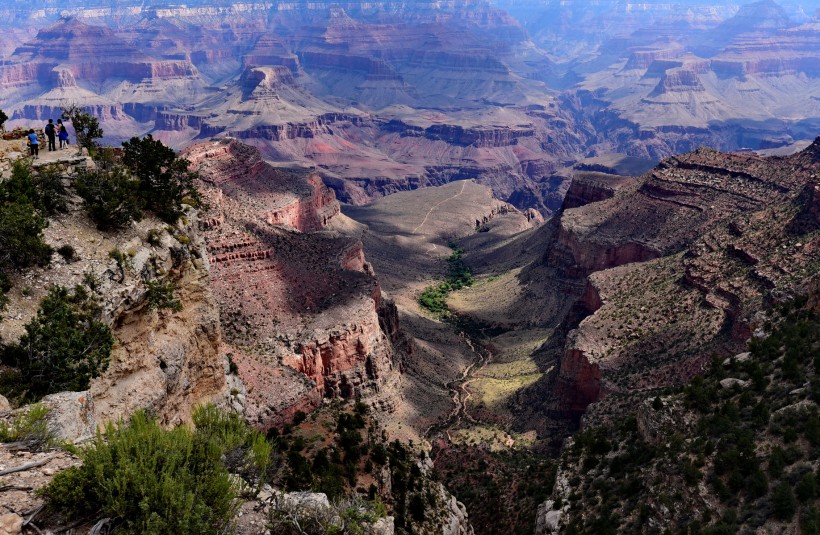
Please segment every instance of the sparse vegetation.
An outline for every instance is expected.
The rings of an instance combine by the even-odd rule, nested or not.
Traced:
[[[177,288],[175,284],[171,281],[166,279],[155,279],[146,282],[147,289],[146,298],[149,310],[168,310],[176,312],[181,311],[183,307],[182,303],[175,295]]]
[[[163,234],[163,230],[154,228],[149,230],[146,236],[146,242],[150,245],[155,247],[161,245],[161,239]]]
[[[294,419],[294,423],[285,427],[281,434],[275,429],[269,434],[277,439],[280,451],[273,469],[273,484],[289,492],[309,490],[326,494],[332,503],[344,502],[351,492],[358,491],[372,502],[379,497],[377,484],[384,475],[389,480],[386,484],[390,491],[385,500],[394,519],[397,533],[411,533],[422,522],[434,520],[428,512],[437,508],[438,485],[419,466],[419,460],[411,448],[397,441],[387,443],[368,414],[368,407],[361,402],[354,403],[337,403],[309,417],[303,413]]]
[[[49,430],[47,424],[48,409],[42,404],[36,403],[30,405],[23,411],[11,419],[10,425],[0,422],[0,442],[15,442],[29,451],[42,451],[53,444],[54,439]]]
[[[692,431],[664,427],[660,443],[648,441],[633,417],[605,426],[595,426],[577,434],[563,461],[588,474],[574,483],[566,533],[602,533],[603,526],[611,526],[614,532],[649,533],[662,507],[673,511],[682,533],[730,533],[759,530],[766,523],[800,520],[801,534],[816,533],[817,472],[820,456],[819,417],[816,404],[820,397],[816,374],[820,373],[820,319],[804,306],[806,298],[799,298],[772,311],[771,336],[750,341],[751,358],[739,360],[716,356],[706,373],[661,402],[659,397],[646,399],[641,409],[650,420],[656,411],[674,411],[677,421],[693,420]],[[719,382],[728,378],[746,381],[745,386],[728,387]],[[702,494],[703,482],[711,496]],[[703,511],[696,517],[686,511]]]
[[[0,131],[5,131],[4,123],[9,119],[8,118],[7,114],[1,109],[0,110]]]
[[[384,505],[379,501],[369,502],[354,496],[335,501],[326,507],[313,503],[302,503],[282,495],[275,495],[269,515],[269,520],[271,532],[280,535],[363,535],[369,532],[367,528],[386,514]]]

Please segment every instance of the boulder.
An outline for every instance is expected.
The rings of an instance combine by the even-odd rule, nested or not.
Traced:
[[[749,386],[749,381],[747,381],[735,378],[726,378],[720,381],[721,387],[726,389],[735,388],[733,387],[745,388]]]
[[[18,535],[22,533],[23,518],[15,513],[8,513],[0,516],[0,535]]]
[[[94,413],[94,402],[88,391],[80,392],[63,392],[49,395],[43,398],[41,403],[48,408],[47,418],[49,430],[56,439],[77,443],[93,438],[97,429],[97,423]]]
[[[395,531],[394,522],[394,517],[389,516],[378,519],[372,526],[367,527],[367,535],[394,535]]]
[[[751,352],[744,352],[733,356],[733,357],[726,358],[723,362],[723,366],[729,366],[733,360],[734,361],[740,363],[745,362],[751,359]]]

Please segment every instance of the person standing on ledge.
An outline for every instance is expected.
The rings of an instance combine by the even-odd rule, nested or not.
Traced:
[[[33,129],[30,129],[28,135],[28,140],[30,151],[30,155],[37,158],[39,153],[38,138],[36,134]]]
[[[49,119],[47,124],[44,130],[46,135],[48,139],[48,151],[56,151],[55,140],[55,127],[53,123],[53,119]]]
[[[68,132],[65,126],[62,121],[62,119],[58,119],[57,124],[57,134],[59,139],[60,145],[60,149],[63,149],[64,147],[68,147],[69,143],[68,142]]]

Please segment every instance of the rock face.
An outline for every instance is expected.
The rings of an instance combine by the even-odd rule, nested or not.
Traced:
[[[146,263],[142,267],[150,272],[159,266],[177,286],[176,298],[183,304],[180,312],[151,312],[145,303],[132,304],[146,292],[137,283],[122,290],[108,303],[118,342],[109,369],[100,381],[93,382],[90,392],[99,421],[125,418],[138,408],[149,408],[163,423],[174,424],[189,421],[192,407],[210,400],[222,392],[225,386],[223,358],[219,353],[221,338],[219,314],[213,294],[203,243],[197,237],[197,219],[190,216],[188,228],[181,232],[196,245],[189,247],[172,244],[165,256],[142,249],[135,253],[134,270],[139,275],[139,260],[145,257]]]
[[[389,315],[389,305],[382,303],[381,291],[363,254],[360,242],[326,230],[333,219],[339,217],[339,206],[334,196],[315,175],[277,169],[262,161],[258,151],[235,141],[205,143],[191,148],[186,154],[200,172],[211,209],[211,219],[202,223],[214,275],[213,285],[222,311],[222,323],[229,346],[223,350],[231,353],[247,392],[246,416],[263,428],[284,424],[298,409],[306,412],[317,405],[322,397],[355,397],[377,389],[391,377],[393,350],[389,333],[381,330],[382,316]]]
[[[611,393],[657,388],[685,381],[699,373],[712,350],[739,350],[751,333],[754,314],[763,301],[785,294],[811,276],[818,249],[814,195],[820,163],[817,141],[805,151],[786,158],[765,158],[748,154],[726,154],[706,149],[668,159],[635,183],[618,191],[609,199],[565,210],[544,261],[563,277],[588,279],[586,290],[579,292],[576,307],[582,320],[567,336],[554,385],[557,408],[577,415],[583,413],[587,405]]]
[[[635,180],[630,177],[625,177],[601,173],[576,173],[573,177],[569,187],[565,195],[562,207],[564,210],[583,206],[590,203],[602,201],[613,197],[617,191]]]
[[[35,39],[17,48],[0,69],[0,86],[13,110],[12,120],[42,120],[59,117],[64,106],[73,103],[85,107],[102,121],[113,140],[140,132],[136,124],[144,117],[132,116],[138,105],[167,105],[174,102],[181,106],[193,102],[204,86],[197,70],[191,62],[183,58],[152,57],[108,28],[88,24],[72,18],[62,20],[55,25],[40,31]],[[11,102],[18,102],[20,106],[12,106]]]

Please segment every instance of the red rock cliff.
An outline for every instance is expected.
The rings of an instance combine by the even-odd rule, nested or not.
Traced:
[[[314,406],[320,397],[355,397],[378,389],[392,371],[392,334],[381,329],[385,314],[380,291],[358,241],[321,230],[340,212],[334,194],[314,175],[277,169],[262,161],[257,150],[235,141],[220,141],[194,146],[186,154],[201,174],[213,216],[203,226],[214,275],[215,292],[220,303],[225,336],[237,356],[240,377],[248,390],[245,411],[252,421],[265,428],[281,424],[297,411]]]

